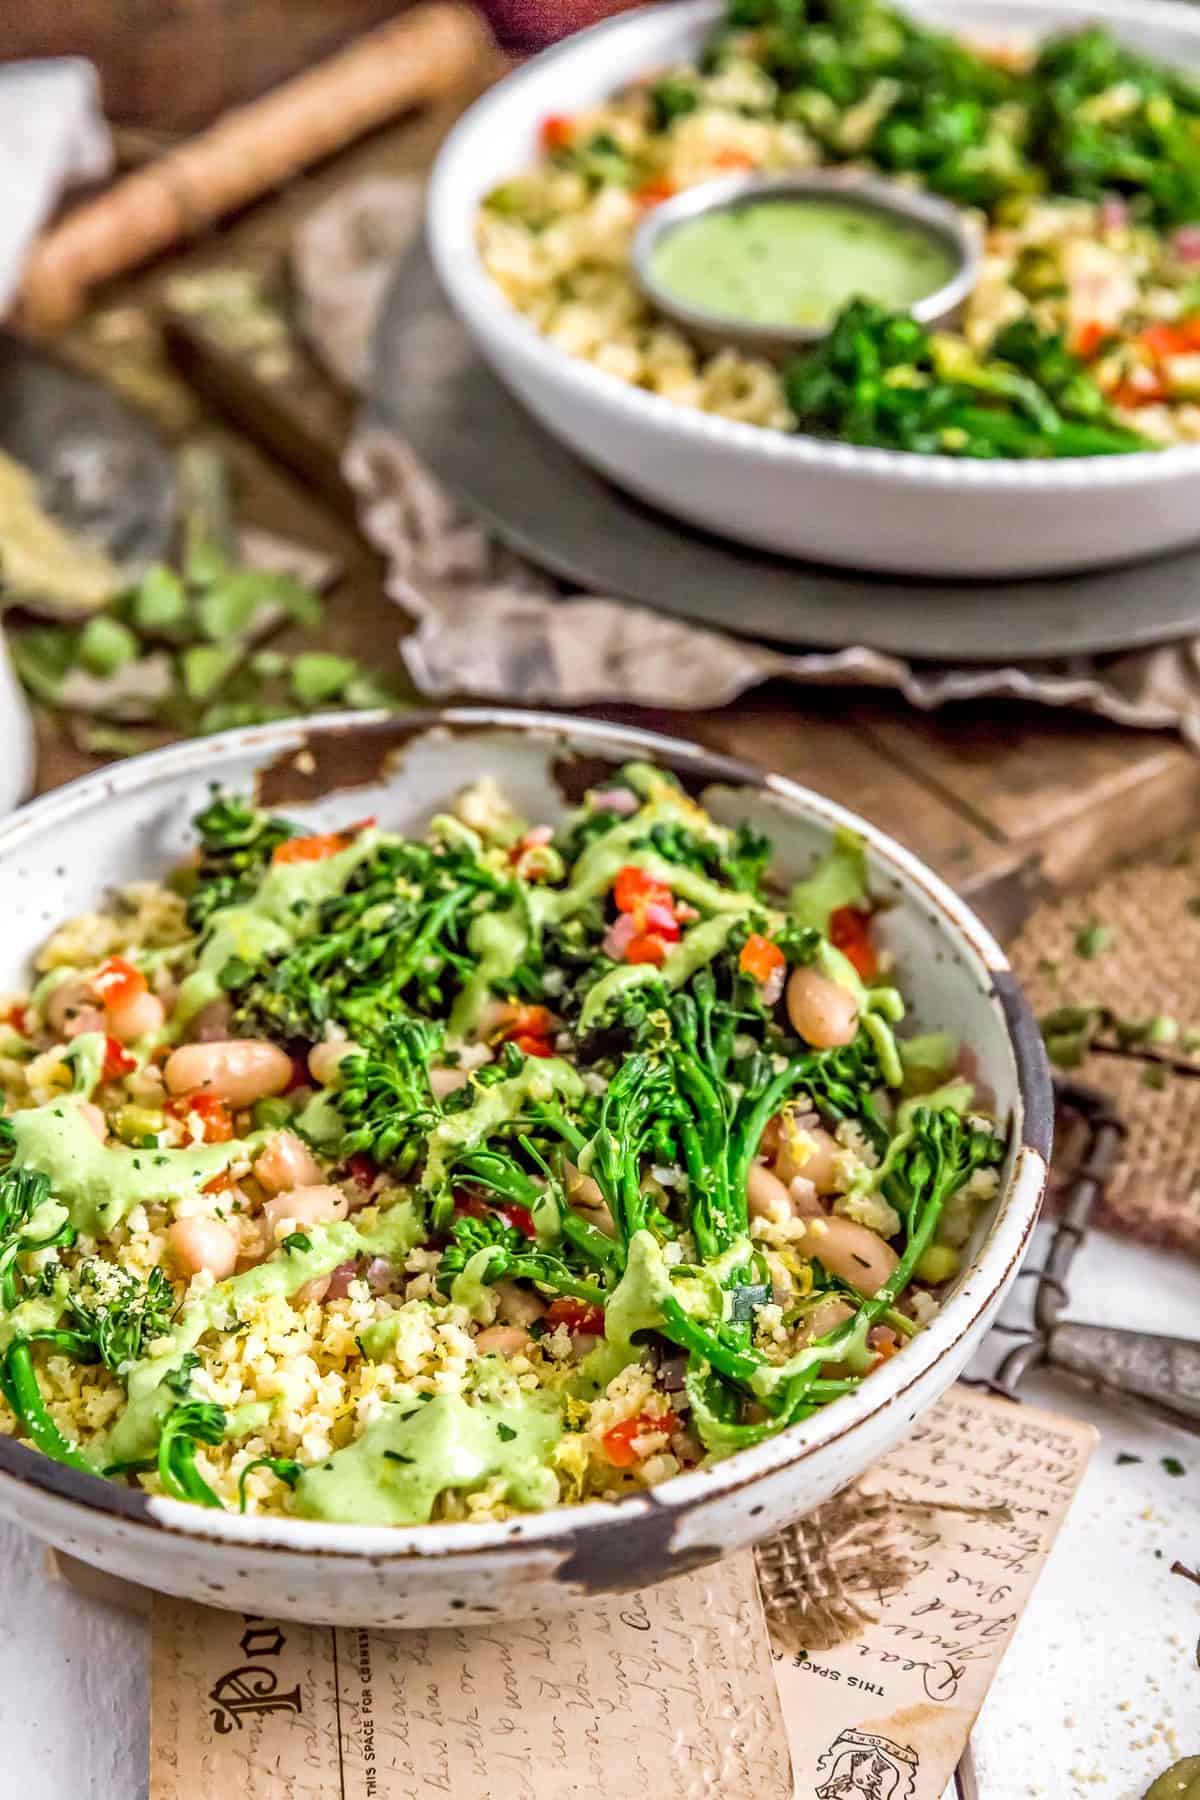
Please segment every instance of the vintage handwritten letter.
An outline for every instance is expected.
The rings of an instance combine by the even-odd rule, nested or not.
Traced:
[[[385,1634],[277,1623],[156,1598],[154,1605],[150,1800],[427,1800],[430,1794],[469,1796],[469,1800],[524,1800],[533,1795],[579,1800],[642,1800],[666,1792],[731,1800],[790,1800],[792,1790],[786,1738],[750,1552],[648,1592],[593,1603],[565,1617],[513,1621],[485,1628]]]
[[[960,1385],[917,1423],[909,1439],[872,1469],[862,1486],[889,1499],[901,1578],[852,1595],[869,1622],[831,1652],[774,1642],[776,1674],[789,1732],[797,1800],[863,1795],[886,1800],[941,1800],[993,1677],[1071,1503],[1097,1438],[1094,1429],[1077,1421],[986,1397]]]
[[[863,1483],[886,1501],[892,1556],[854,1558],[840,1577],[860,1623],[835,1650],[804,1648],[804,1606],[783,1618],[769,1639],[750,1553],[656,1589],[591,1604],[569,1617],[393,1635],[280,1623],[154,1598],[150,1800],[419,1800],[441,1792],[478,1800],[647,1800],[666,1792],[712,1800],[941,1800],[987,1689],[1083,1475],[1096,1435],[1089,1426],[958,1388],[945,1397]]]

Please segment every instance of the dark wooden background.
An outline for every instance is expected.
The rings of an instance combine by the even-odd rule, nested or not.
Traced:
[[[37,56],[84,55],[100,70],[105,109],[114,123],[174,134],[192,130],[311,64],[371,26],[406,10],[410,0],[0,0],[0,61]],[[476,0],[503,46],[516,51],[532,50],[639,0]]]

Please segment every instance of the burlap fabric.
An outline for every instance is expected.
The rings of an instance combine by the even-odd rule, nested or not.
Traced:
[[[1105,876],[1091,890],[1050,900],[1039,907],[1012,948],[1014,965],[1038,1014],[1065,1004],[1101,1002],[1125,1019],[1138,1020],[1162,1013],[1175,1018],[1182,1031],[1200,1024],[1200,839],[1198,835],[1156,861],[1143,861]],[[1094,1223],[1152,1243],[1200,1251],[1200,1079],[1172,1073],[1160,1089],[1147,1084],[1145,1065],[1135,1060],[1093,1054],[1077,1070],[1078,1078],[1110,1095],[1129,1129],[1124,1151]],[[1076,935],[1093,921],[1112,930],[1113,942],[1089,960],[1077,954]],[[1055,1161],[1060,1175],[1070,1167],[1069,1143]],[[1175,1045],[1170,1052],[1194,1063],[1200,1077],[1200,1056],[1186,1059]]]

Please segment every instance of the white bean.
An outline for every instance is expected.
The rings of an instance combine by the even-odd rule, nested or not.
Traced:
[[[444,1098],[450,1093],[466,1086],[470,1078],[470,1070],[460,1067],[450,1068],[432,1065],[429,1070],[430,1087],[435,1097],[440,1100]]]
[[[107,1120],[101,1108],[93,1103],[85,1101],[77,1101],[76,1106],[88,1127],[101,1143],[105,1142],[108,1132]]]
[[[546,1310],[546,1303],[531,1290],[508,1280],[495,1283],[492,1290],[498,1301],[498,1318],[502,1323],[525,1327],[542,1317]]]
[[[291,1058],[280,1048],[263,1040],[237,1039],[220,1042],[189,1044],[173,1050],[164,1068],[165,1084],[173,1096],[200,1091],[224,1100],[235,1108],[247,1107],[259,1100],[280,1094],[290,1085],[293,1073]]]
[[[792,971],[786,987],[786,1008],[791,1025],[798,1035],[815,1049],[828,1049],[851,1043],[858,1029],[858,1003],[853,992],[808,966],[802,965]]]
[[[800,1128],[793,1126],[784,1117],[779,1136],[779,1148],[771,1165],[775,1173],[786,1185],[799,1175],[810,1182],[820,1195],[834,1192],[844,1185],[841,1174],[845,1153],[831,1133],[819,1126]]]
[[[126,1088],[132,1099],[140,1103],[152,1106],[161,1106],[165,1096],[162,1071],[155,1063],[146,1062],[139,1068],[131,1072],[126,1079]]]
[[[269,1238],[273,1239],[278,1233],[280,1225],[286,1221],[293,1230],[346,1218],[349,1211],[348,1197],[337,1187],[330,1185],[316,1185],[296,1188],[278,1194],[265,1202],[262,1210]]]
[[[360,1053],[360,1046],[348,1039],[324,1041],[315,1045],[308,1054],[308,1069],[313,1078],[319,1085],[328,1086],[336,1084],[341,1063],[349,1056]]]
[[[805,1332],[805,1342],[811,1342],[826,1335],[854,1316],[854,1310],[848,1302],[835,1298],[822,1301],[808,1316]]]
[[[312,1279],[295,1292],[292,1297],[292,1305],[301,1307],[315,1301],[319,1305],[327,1297],[332,1280],[332,1274]]]
[[[92,1029],[103,1029],[104,1014],[88,984],[80,979],[67,978],[57,984],[46,999],[44,1011],[47,1024],[58,1036],[75,1036]],[[85,1015],[88,1022],[81,1026],[78,1022]]]
[[[218,1282],[233,1274],[239,1255],[239,1237],[235,1229],[221,1220],[201,1215],[173,1221],[167,1232],[168,1247],[174,1263],[181,1273],[190,1276],[207,1269]]]
[[[752,1163],[748,1173],[746,1185],[748,1212],[751,1217],[769,1219],[780,1222],[790,1217],[793,1212],[792,1200],[787,1187],[771,1170],[761,1163]]]
[[[227,1040],[232,1023],[232,1005],[228,998],[221,997],[202,1006],[188,1021],[184,1035],[188,1042],[214,1042]]]
[[[108,1010],[108,1028],[123,1045],[155,1034],[161,1030],[165,1019],[165,1009],[162,1000],[156,995],[143,990],[121,1004],[113,1006]]]
[[[318,1186],[322,1180],[322,1171],[311,1151],[294,1132],[281,1130],[272,1134],[254,1164],[253,1172],[257,1180],[269,1193],[274,1194],[290,1189]]]
[[[797,1217],[811,1218],[824,1216],[825,1209],[814,1183],[803,1176],[795,1176],[787,1185],[794,1212]]]
[[[886,1241],[863,1225],[848,1219],[837,1216],[811,1222],[806,1231],[803,1248],[807,1254],[816,1257],[830,1274],[847,1282],[867,1297],[875,1295],[893,1273],[898,1261],[897,1254]]]
[[[567,1162],[565,1168],[567,1194],[572,1205],[589,1215],[587,1221],[607,1236],[615,1238],[616,1228],[611,1211],[597,1182],[591,1177],[581,1172],[574,1164]]]
[[[489,1355],[512,1356],[527,1349],[533,1342],[530,1332],[516,1325],[497,1325],[486,1328],[477,1335],[475,1342],[478,1355]]]

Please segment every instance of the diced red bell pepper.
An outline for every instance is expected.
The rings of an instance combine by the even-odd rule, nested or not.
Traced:
[[[201,1191],[207,1194],[217,1194],[230,1191],[237,1185],[236,1180],[229,1170],[222,1170],[204,1184]]]
[[[871,914],[864,910],[848,906],[836,909],[830,917],[829,936],[831,943],[844,954],[864,981],[872,979],[879,971],[879,958],[870,936]]]
[[[1094,357],[1103,344],[1114,335],[1111,329],[1094,320],[1085,322],[1076,329],[1072,336],[1071,348],[1075,355],[1084,360],[1089,360]]]
[[[524,1035],[547,1038],[552,1037],[556,1029],[556,1019],[548,1008],[540,1004],[520,1004],[509,1008],[502,1024],[501,1039],[513,1038]]]
[[[1132,410],[1168,399],[1169,391],[1165,383],[1148,370],[1144,372],[1152,377],[1144,385],[1125,378],[1109,390],[1108,397],[1115,406]]]
[[[673,895],[666,885],[655,880],[639,867],[631,864],[621,868],[614,881],[612,890],[615,903],[620,912],[635,912],[638,908],[654,904],[660,904],[670,908],[673,904]]]
[[[1192,353],[1200,348],[1200,314],[1180,320],[1159,322],[1147,327],[1138,333],[1135,341],[1153,357],[1159,360],[1179,355]]]
[[[92,979],[92,985],[107,1010],[118,1009],[147,990],[147,983],[143,974],[124,958],[115,955],[105,961]]]
[[[626,948],[625,961],[631,964],[649,964],[660,967],[666,959],[667,949],[664,940],[658,935],[643,933],[631,938]]]
[[[633,198],[640,207],[650,208],[672,198],[678,190],[672,182],[664,179],[657,179],[646,182],[634,190]]]
[[[532,1240],[537,1234],[531,1211],[518,1203],[505,1201],[490,1206],[481,1196],[471,1192],[459,1191],[454,1194],[454,1214],[482,1220],[497,1214],[504,1218],[505,1222]]]
[[[540,136],[543,149],[548,153],[567,148],[573,143],[575,128],[572,120],[568,115],[550,114],[543,119],[540,129]]]
[[[517,1202],[504,1201],[497,1204],[494,1210],[500,1214],[509,1225],[531,1240],[536,1237],[536,1229],[531,1211]]]
[[[765,984],[776,971],[786,965],[786,956],[773,941],[758,933],[750,933],[739,955],[739,969],[761,984]]]
[[[603,1434],[601,1443],[608,1459],[614,1466],[626,1468],[635,1466],[642,1458],[633,1447],[634,1440],[651,1433],[672,1433],[679,1422],[673,1413],[668,1412],[656,1418],[644,1414],[622,1421]]]
[[[202,1123],[202,1140],[206,1143],[230,1142],[234,1135],[232,1115],[226,1102],[214,1095],[199,1092],[168,1100],[165,1109],[168,1115],[181,1122],[194,1114]]]
[[[555,1017],[543,1004],[520,1004],[508,1008],[502,1022],[496,1041],[500,1043],[512,1041],[523,1054],[541,1058],[553,1057],[553,1035],[557,1028]]]
[[[360,832],[372,826],[376,820],[372,817],[358,821],[341,831],[303,836],[286,840],[274,849],[272,860],[276,865],[323,860],[349,847]]]
[[[544,1321],[548,1329],[552,1330],[563,1324],[571,1335],[603,1336],[605,1332],[605,1315],[604,1308],[575,1296],[562,1296],[552,1301],[544,1316]]]
[[[30,1022],[29,1010],[25,1005],[15,1004],[8,1008],[4,1014],[4,1022],[21,1035],[28,1035]]]
[[[109,1034],[105,1039],[105,1054],[102,1069],[103,1080],[114,1081],[133,1071],[137,1066],[137,1058],[127,1051],[120,1041]]]

